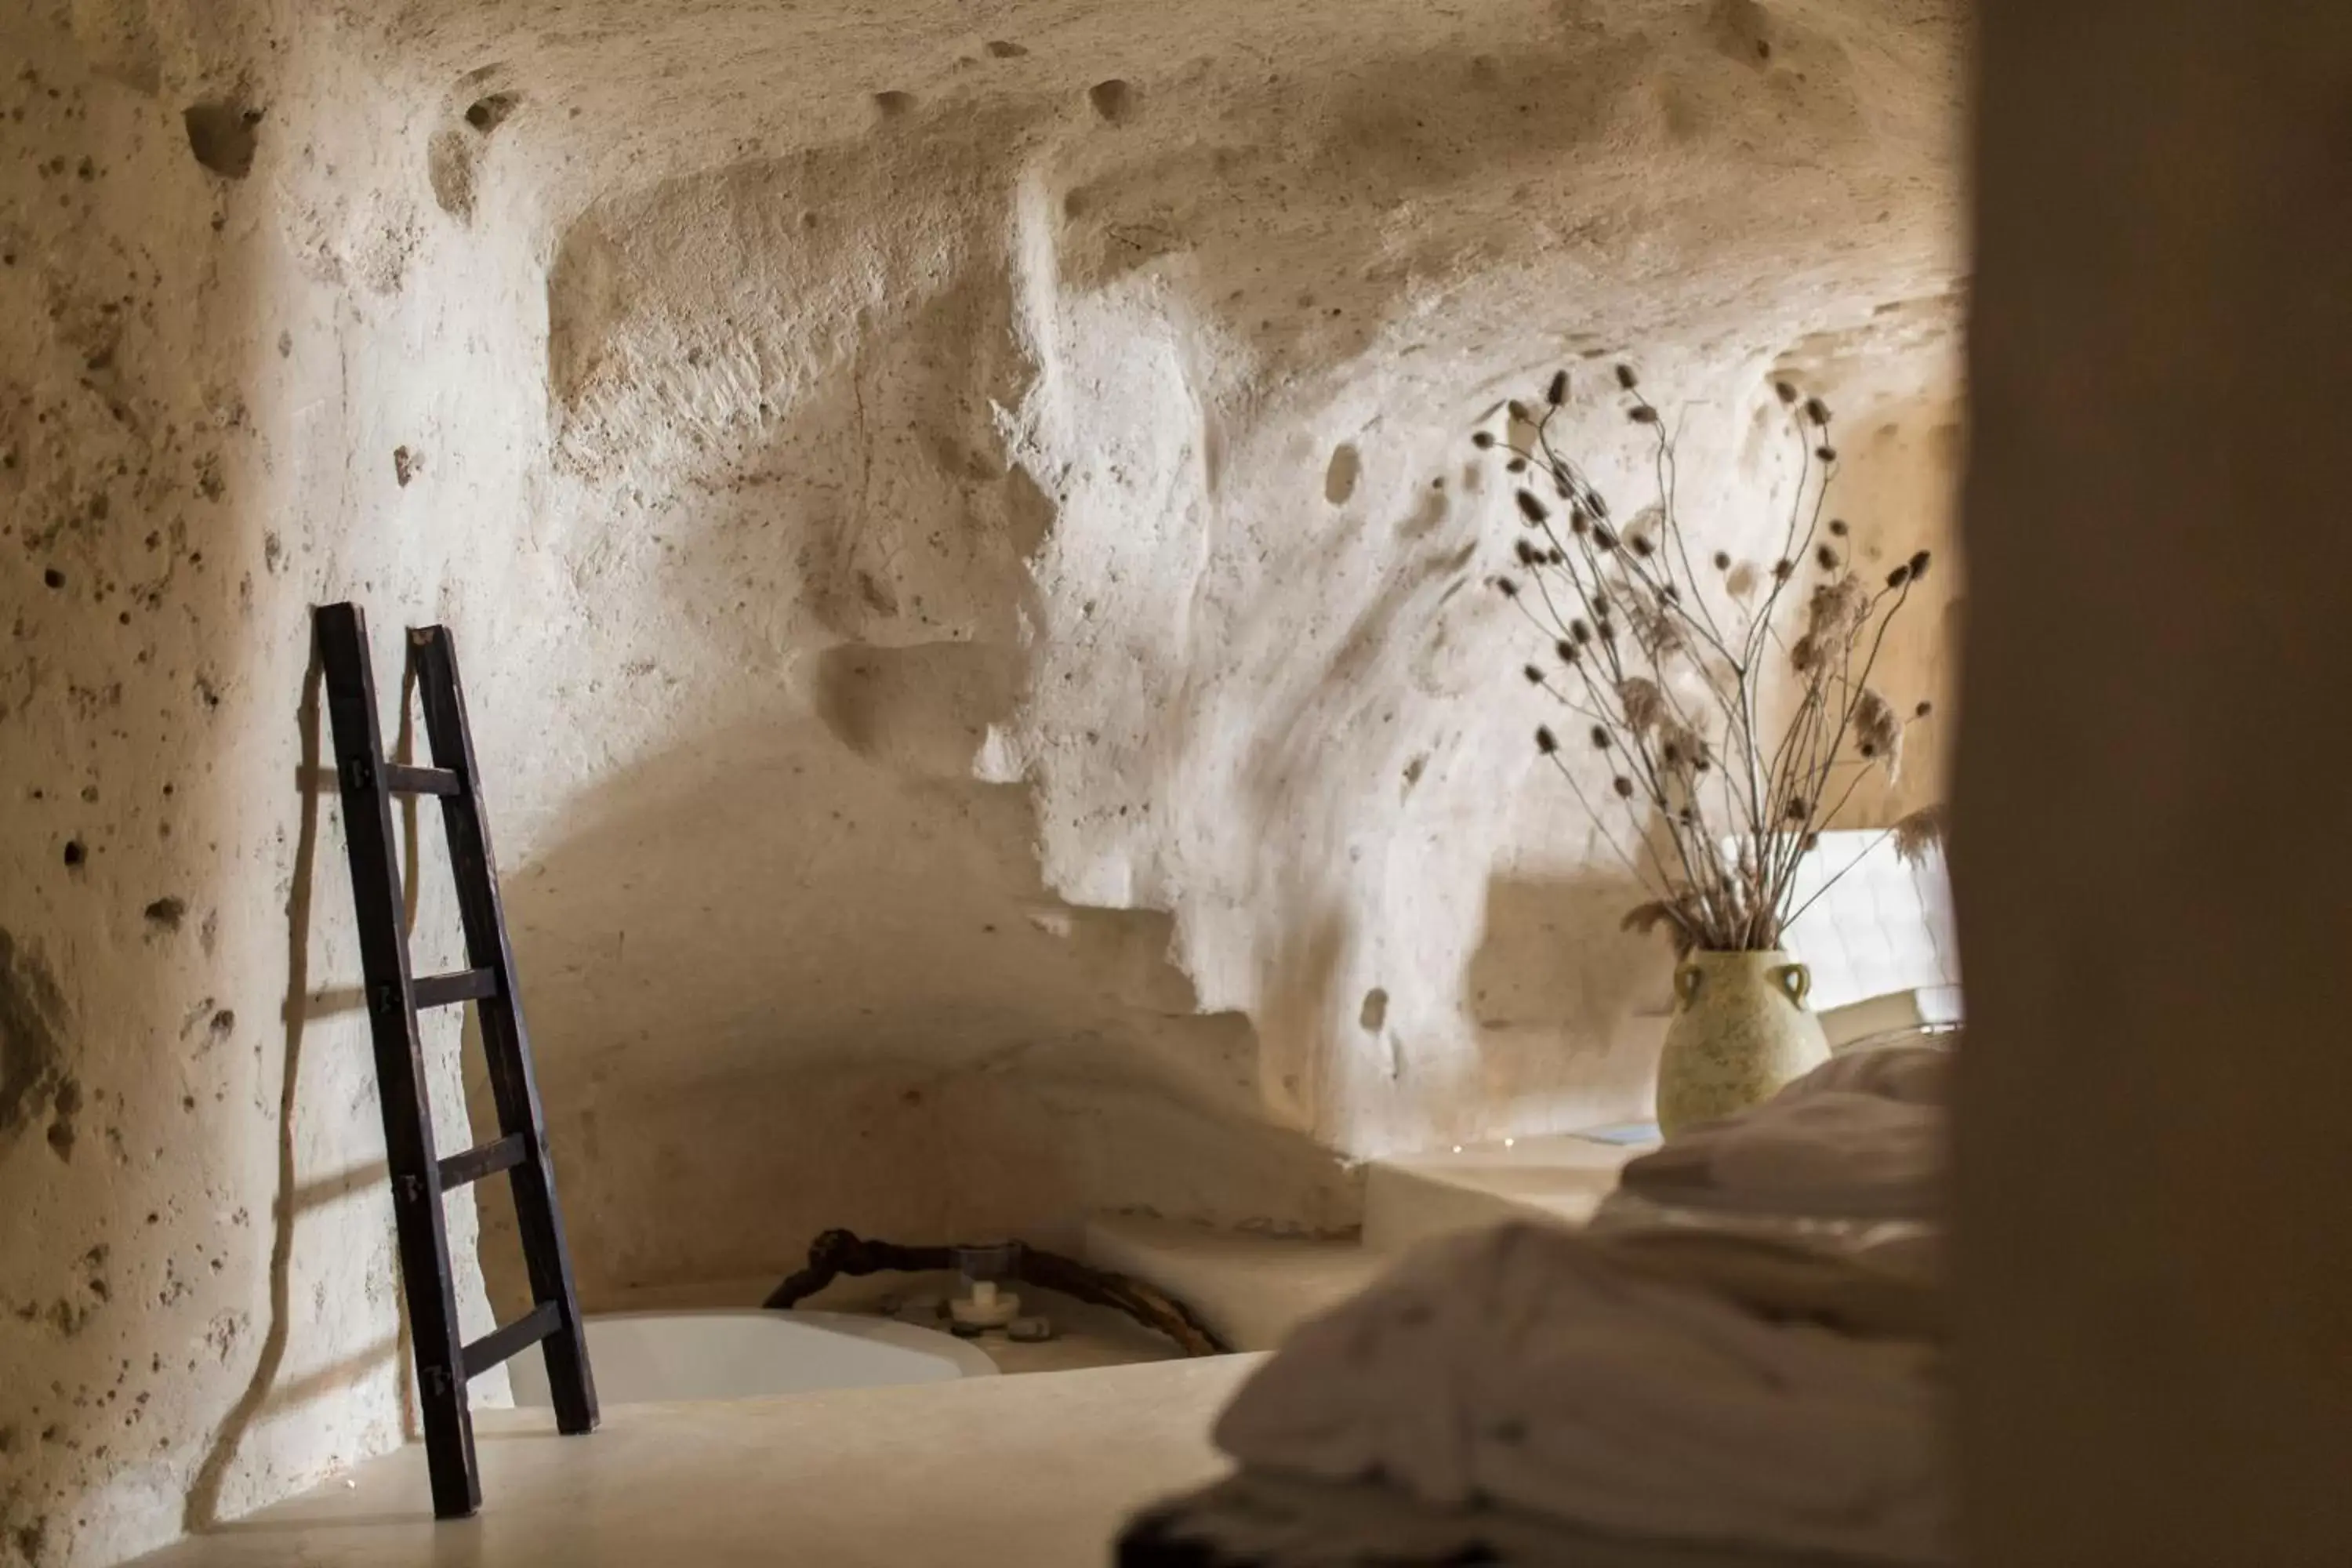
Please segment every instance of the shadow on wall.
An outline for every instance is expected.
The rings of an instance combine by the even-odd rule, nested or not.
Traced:
[[[308,952],[320,810],[321,666],[314,650],[304,676],[297,717],[301,757],[296,782],[301,799],[287,898],[287,983],[281,1008],[283,1040],[278,1128],[278,1184],[268,1276],[268,1324],[247,1384],[220,1421],[184,1500],[182,1528],[193,1532],[217,1521],[222,1488],[245,1434],[271,1403],[291,1331],[291,1268],[298,1211],[296,1118],[303,1037],[310,1011]]]
[[[708,735],[597,789],[572,810],[578,830],[507,878],[506,898],[583,1291],[759,1272],[795,1262],[817,1231],[838,1224],[914,1241],[1071,1226],[1091,1208],[1141,1207],[1231,1225],[1334,1227],[1353,1224],[1352,1183],[1336,1161],[1257,1110],[1257,1037],[1239,1014],[1198,1015],[1191,984],[1167,961],[1171,920],[1160,912],[1073,909],[1044,892],[1030,849],[1036,828],[1024,788],[914,775],[870,759],[875,736],[900,734],[919,752],[936,736],[885,701],[868,706],[842,687],[892,688],[889,654],[869,649],[821,656],[826,722],[789,714]],[[483,1247],[492,1271],[513,1261],[502,1236]],[[937,689],[925,682],[904,689],[916,709]]]
[[[323,765],[322,667],[314,647],[302,679],[296,718],[300,759],[293,781],[300,801],[285,899],[287,983],[281,1004],[282,1047],[277,1123],[277,1183],[267,1289],[268,1321],[245,1387],[217,1425],[183,1503],[183,1528],[193,1532],[220,1520],[222,1494],[247,1434],[273,1415],[348,1391],[396,1368],[407,1436],[421,1430],[406,1369],[409,1362],[405,1294],[396,1293],[397,1328],[393,1335],[291,1379],[283,1379],[289,1348],[299,1326],[293,1300],[297,1227],[302,1217],[356,1199],[383,1204],[388,1223],[389,1164],[380,1158],[306,1180],[300,1178],[302,1068],[307,1027],[316,1018],[365,1016],[364,991],[355,985],[312,992],[310,954],[322,799],[340,788],[336,769]],[[421,869],[415,800],[404,796],[402,879],[409,931],[414,932]],[[412,674],[404,677],[401,714],[392,756],[413,761]],[[340,879],[346,870],[337,857],[325,874]],[[331,921],[345,918],[339,901],[332,901]]]
[[[1843,459],[1827,510],[1853,528],[1846,547],[1849,563],[1865,583],[1875,584],[1917,549],[1932,552],[1934,575],[1893,622],[1868,677],[1904,713],[1924,700],[1936,705],[1936,713],[1906,728],[1897,777],[1888,781],[1874,767],[1859,773],[1836,823],[1844,827],[1883,826],[1943,796],[1958,719],[1956,702],[1964,572],[1954,514],[1965,444],[1954,366],[1953,391],[1925,394],[1899,368],[1935,345],[1956,343],[1960,301],[1946,294],[1882,303],[1864,327],[1811,334],[1780,356],[1774,372],[1824,389],[1837,413]],[[1775,693],[1783,705],[1791,699],[1792,682]]]
[[[677,1087],[656,1083],[581,1100],[568,1094],[549,1115],[583,1302],[593,1312],[625,1307],[627,1290],[646,1285],[777,1279],[802,1264],[815,1236],[835,1225],[891,1240],[943,1244],[1018,1237],[1067,1251],[1078,1245],[1082,1219],[1098,1211],[1160,1215],[1269,1234],[1352,1234],[1361,1206],[1357,1173],[1304,1137],[1202,1112],[1159,1086],[1034,1067],[937,1073],[905,1061],[869,1067],[778,1068]],[[503,1316],[529,1300],[508,1219],[485,1202],[485,1270]],[[1277,1194],[1281,1207],[1249,1205]]]
[[[1489,882],[1483,937],[1465,974],[1465,1005],[1475,1027],[1477,1083],[1454,1091],[1467,1103],[1523,1107],[1535,1127],[1548,1105],[1574,1106],[1580,1114],[1645,1116],[1654,1082],[1657,1027],[1642,1020],[1666,1013],[1672,1003],[1673,952],[1663,936],[1628,933],[1620,929],[1623,915],[1651,897],[1629,872],[1585,871],[1558,878],[1497,876]]]

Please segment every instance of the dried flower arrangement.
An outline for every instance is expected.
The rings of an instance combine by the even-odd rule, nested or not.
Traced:
[[[1616,367],[1613,391],[1652,441],[1656,500],[1622,521],[1550,435],[1570,394],[1567,372],[1553,375],[1538,407],[1511,401],[1505,435],[1481,429],[1474,444],[1498,456],[1516,484],[1516,569],[1494,583],[1544,637],[1549,656],[1522,672],[1574,719],[1567,729],[1610,762],[1609,793],[1596,805],[1561,753],[1572,742],[1548,722],[1534,736],[1608,842],[1654,896],[1625,917],[1627,930],[1667,928],[1679,951],[1771,951],[1806,906],[1796,904],[1799,868],[1868,775],[1898,775],[1906,729],[1933,711],[1924,700],[1903,710],[1871,682],[1890,626],[1934,564],[1925,549],[1867,583],[1854,569],[1849,524],[1822,515],[1839,461],[1827,405],[1784,381],[1774,386],[1801,451],[1799,479],[1778,557],[1765,569],[1717,551],[1703,579],[1675,509],[1675,440],[1629,365]],[[1941,836],[1941,811],[1932,805],[1887,828],[1899,852],[1915,858]],[[1782,724],[1767,722],[1766,679],[1782,671],[1795,685],[1796,705]],[[1611,825],[1622,812],[1633,849]]]

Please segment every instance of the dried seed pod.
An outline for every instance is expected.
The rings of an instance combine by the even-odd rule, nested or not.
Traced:
[[[1899,774],[1903,737],[1902,724],[1892,704],[1877,690],[1865,687],[1855,700],[1851,717],[1859,753],[1866,759],[1882,760],[1890,781]]]
[[[1516,500],[1518,510],[1529,524],[1538,524],[1548,520],[1549,513],[1539,500],[1529,490],[1522,489],[1516,492]]]
[[[1471,438],[1474,445],[1482,449],[1492,448],[1496,444],[1496,437],[1491,432],[1481,430],[1474,433]]]
[[[1925,807],[1899,820],[1890,831],[1898,858],[1910,864],[1923,864],[1928,852],[1941,842],[1945,833],[1944,812],[1940,804]]]
[[[1612,742],[1609,732],[1605,727],[1598,724],[1591,727],[1589,737],[1596,750],[1608,750]]]
[[[1891,590],[1903,588],[1910,579],[1910,570],[1907,564],[1901,564],[1894,568],[1888,574],[1885,585]]]
[[[1547,390],[1547,401],[1549,405],[1558,407],[1563,405],[1568,394],[1570,383],[1568,371],[1561,369],[1556,373]]]
[[[1515,457],[1507,463],[1507,472],[1517,474],[1525,472],[1528,466],[1526,458]]]
[[[1622,389],[1630,391],[1635,389],[1638,384],[1638,379],[1635,373],[1630,364],[1621,363],[1614,367],[1615,376]]]
[[[1914,718],[1924,719],[1930,716],[1934,710],[1934,705],[1932,701],[1923,700],[1916,704],[1914,710]]]
[[[1932,560],[1931,552],[1924,549],[1915,552],[1907,563],[1910,578],[1915,583],[1922,579],[1927,574]]]
[[[1834,537],[1843,538],[1848,535],[1850,531],[1849,526],[1843,520],[1832,519],[1828,525],[1828,531]]]
[[[1665,716],[1666,705],[1664,693],[1656,683],[1644,678],[1633,677],[1620,682],[1616,691],[1628,726],[1637,733],[1643,733],[1659,724]]]
[[[1826,427],[1830,422],[1831,415],[1827,405],[1819,396],[1809,396],[1804,403],[1804,415],[1809,421],[1818,427]]]
[[[1532,416],[1525,405],[1513,398],[1507,404],[1507,410],[1511,421],[1521,424],[1529,424],[1533,422]]]
[[[1780,401],[1785,405],[1794,405],[1798,396],[1797,389],[1789,382],[1783,380],[1774,383],[1774,390]]]
[[[1515,580],[1507,576],[1501,576],[1495,580],[1495,587],[1507,598],[1515,598],[1519,591],[1519,586]]]
[[[1523,673],[1528,683],[1541,685],[1545,679],[1544,673],[1537,665],[1529,664],[1524,667]]]
[[[1564,662],[1571,665],[1575,663],[1579,656],[1576,645],[1567,637],[1557,639],[1554,646],[1556,655]]]
[[[1867,618],[1871,608],[1870,595],[1858,579],[1849,574],[1814,587],[1807,605],[1807,631],[1824,647],[1840,646],[1854,634]]]
[[[1715,568],[1719,571],[1727,571],[1732,564],[1732,558],[1727,552],[1718,551],[1714,555],[1712,559]]]
[[[1636,405],[1628,411],[1628,418],[1634,423],[1646,426],[1656,424],[1658,419],[1656,409],[1646,404]]]
[[[1558,750],[1558,740],[1549,726],[1539,726],[1536,731],[1536,743],[1540,753],[1548,755],[1555,753]]]
[[[1815,447],[1814,456],[1824,464],[1834,463],[1837,459],[1839,455],[1835,447],[1825,443]]]
[[[1816,562],[1823,571],[1836,571],[1842,563],[1835,551],[1829,545],[1825,543],[1816,549]]]
[[[1620,774],[1612,780],[1612,788],[1621,798],[1629,798],[1633,795],[1634,785],[1631,779]]]

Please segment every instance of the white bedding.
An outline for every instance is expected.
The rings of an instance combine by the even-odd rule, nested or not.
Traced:
[[[1946,1053],[1916,1047],[1834,1059],[1756,1112],[1696,1130],[1628,1167],[1627,1190],[1593,1233],[1519,1224],[1433,1243],[1359,1297],[1303,1328],[1235,1399],[1214,1435],[1246,1474],[1339,1483],[1367,1481],[1439,1511],[1487,1507],[1581,1530],[1914,1565],[1951,1559],[1951,1496],[1939,1452],[1944,1391],[1936,1220],[1941,1187]]]

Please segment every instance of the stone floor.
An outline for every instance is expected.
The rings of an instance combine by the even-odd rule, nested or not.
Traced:
[[[1116,1531],[1139,1507],[1223,1472],[1206,1436],[1214,1415],[1260,1358],[1247,1355],[744,1401],[616,1407],[593,1436],[560,1438],[543,1413],[484,1412],[477,1423],[485,1504],[477,1519],[439,1525],[432,1521],[422,1449],[414,1444],[305,1494],[144,1560],[151,1568],[281,1568],[331,1563],[344,1568],[532,1568],[755,1563],[778,1568],[1104,1568]]]

